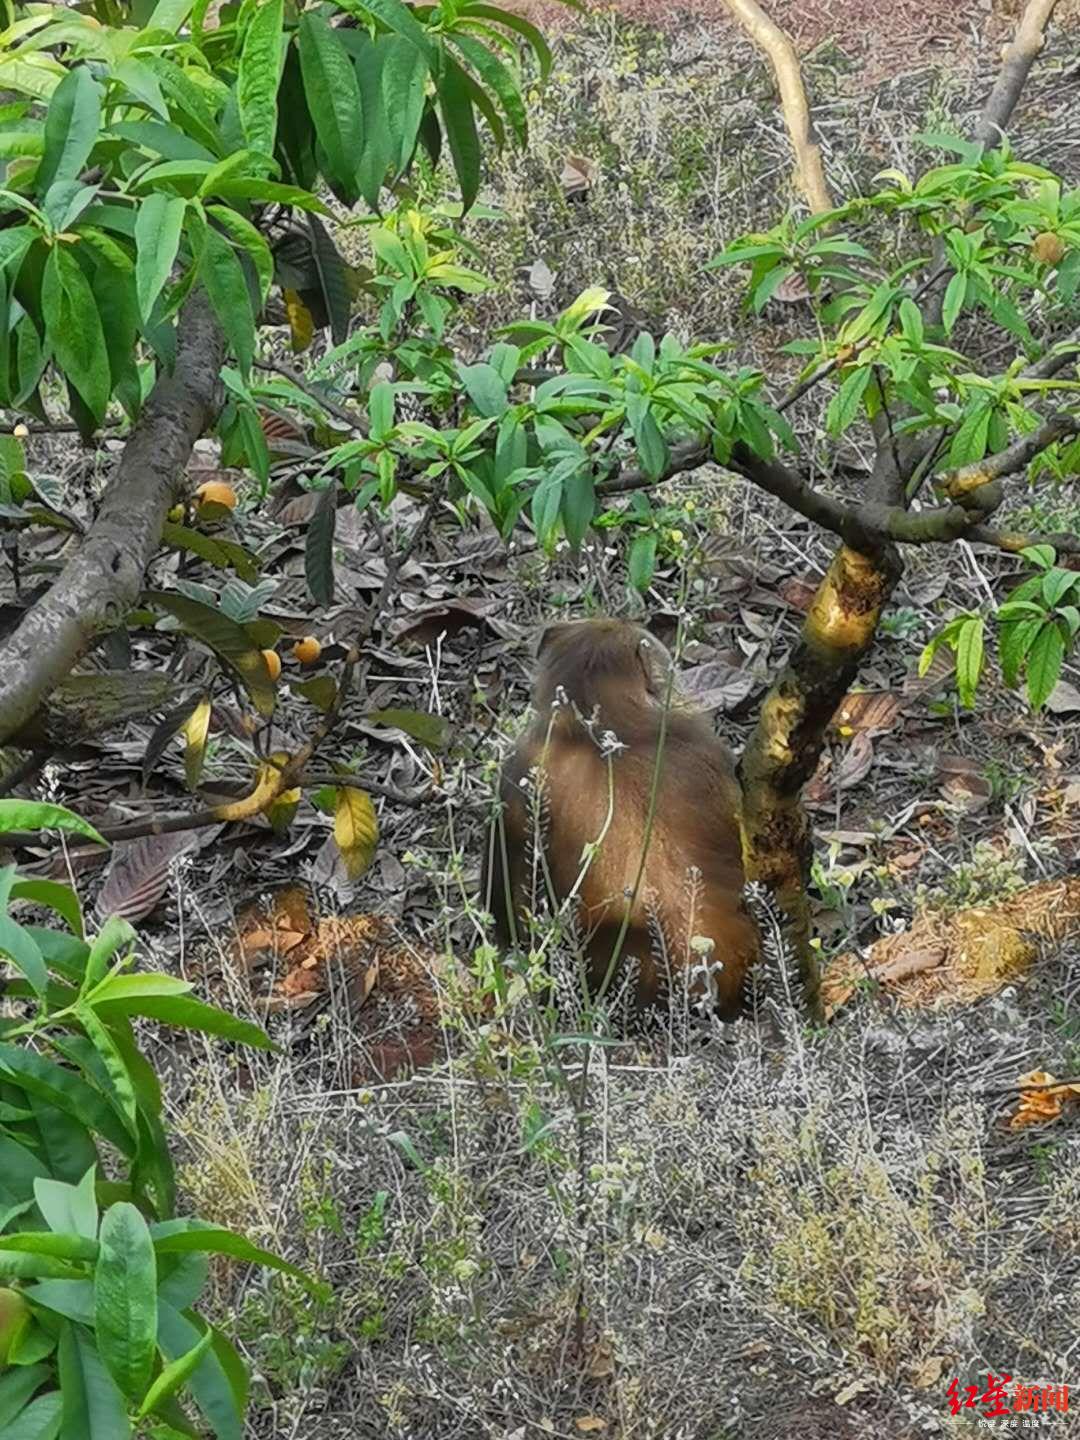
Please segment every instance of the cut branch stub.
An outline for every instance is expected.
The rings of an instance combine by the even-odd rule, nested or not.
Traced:
[[[872,645],[881,612],[902,571],[893,551],[874,559],[841,545],[816,593],[798,642],[783,673],[770,690],[738,768],[742,794],[742,836],[747,879],[764,884],[774,894],[784,917],[786,942],[798,961],[806,1005],[813,1016],[820,1015],[816,958],[811,947],[806,887],[812,858],[809,831],[801,800],[801,789],[816,768],[830,720],[850,688],[862,656]]]

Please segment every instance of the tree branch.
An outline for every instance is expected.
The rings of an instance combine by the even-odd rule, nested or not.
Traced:
[[[55,686],[62,681],[99,633],[117,627],[139,598],[146,570],[158,547],[166,514],[177,493],[192,449],[214,415],[225,345],[206,297],[198,290],[188,301],[180,318],[177,358],[173,374],[158,377],[107,486],[100,510],[85,539],[46,594],[26,614],[0,650],[0,743],[17,733]]]
[[[983,544],[1007,553],[1018,554],[1027,548],[1039,545],[1049,545],[1060,555],[1080,555],[1080,536],[1069,532],[1034,534],[996,529],[985,525],[976,525],[969,530],[965,538],[971,542]]]
[[[1080,335],[1074,335],[1055,344],[1049,352],[1039,360],[1026,367],[1021,373],[1021,379],[1049,380],[1053,378],[1070,364],[1076,362],[1080,351]]]
[[[1029,0],[1012,42],[1005,51],[1004,62],[974,130],[974,141],[992,147],[998,143],[1015,107],[1032,66],[1045,42],[1045,30],[1058,0]]]
[[[671,446],[669,464],[663,475],[655,479],[636,466],[623,469],[597,483],[595,488],[598,495],[607,496],[629,493],[636,490],[652,488],[679,473],[696,469],[710,462],[712,455],[711,448],[707,443],[695,440],[688,440]]]
[[[728,9],[770,61],[777,81],[785,123],[795,155],[797,179],[812,213],[823,214],[835,208],[824,174],[820,150],[795,49],[788,35],[777,26],[754,0],[725,0]]]
[[[1061,438],[1080,432],[1080,421],[1069,413],[1061,412],[1043,422],[1035,431],[1018,439],[1005,449],[976,462],[942,474],[937,480],[950,498],[966,506],[972,505],[979,490],[995,481],[1023,469],[1036,455]]]
[[[1011,44],[1005,50],[1003,64],[973,131],[975,142],[991,148],[999,143],[1021,93],[1032,65],[1043,45],[1045,28],[1058,0],[1028,0]],[[938,325],[942,321],[945,287],[937,287],[926,308],[926,317],[931,324]],[[934,242],[932,272],[951,273],[951,267],[945,266],[945,246],[943,237],[939,236]]]

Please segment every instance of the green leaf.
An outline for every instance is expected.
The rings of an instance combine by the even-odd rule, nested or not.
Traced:
[[[1040,570],[1049,570],[1056,562],[1056,553],[1053,547],[1047,543],[1028,547],[1021,551],[1021,556]],[[1021,591],[1026,592],[1025,586],[1030,585],[1030,580],[1009,595],[1011,600],[1021,598]],[[1037,583],[1034,588],[1038,588]]]
[[[273,156],[277,126],[277,98],[284,53],[282,30],[284,13],[283,0],[265,0],[254,13],[248,25],[240,57],[237,84],[237,98],[241,125],[246,142],[253,149]]]
[[[13,1420],[3,1430],[3,1440],[56,1440],[60,1429],[63,1405],[61,1392],[57,1390],[37,1397]]]
[[[26,1287],[27,1296],[36,1304],[43,1306],[76,1323],[93,1326],[94,1318],[93,1283],[89,1278],[70,1279],[56,1278],[46,1278]]]
[[[543,478],[531,497],[530,508],[538,539],[542,545],[547,545],[552,538],[561,509],[563,480],[556,474],[549,474]]]
[[[44,152],[36,177],[36,193],[42,198],[56,182],[77,180],[84,168],[99,135],[101,123],[101,88],[85,65],[79,65],[70,70],[53,92],[46,111]],[[0,88],[3,83],[0,69]]]
[[[34,1181],[48,1173],[40,1157],[14,1139],[0,1133],[0,1208],[6,1210],[32,1199]],[[4,1273],[0,1266],[0,1273]]]
[[[527,144],[527,115],[519,86],[512,73],[493,53],[477,40],[459,31],[450,31],[449,39],[457,47],[479,79],[498,99],[507,117],[511,130],[520,146]]]
[[[423,52],[412,43],[398,36],[384,37],[381,77],[384,107],[390,132],[390,167],[396,177],[408,167],[416,148],[420,124],[424,108],[428,65]]]
[[[949,467],[957,467],[981,460],[986,455],[990,424],[994,409],[989,402],[977,405],[965,415],[950,445],[947,463]]]
[[[595,514],[596,504],[594,480],[590,470],[582,468],[564,481],[560,511],[565,535],[571,547],[575,552],[579,550]]]
[[[464,211],[470,209],[478,195],[481,172],[481,150],[473,109],[472,91],[468,78],[462,68],[444,52],[443,64],[437,90],[443,126],[449,145],[461,193]]]
[[[34,1051],[7,1041],[0,1041],[0,1071],[26,1090],[78,1119],[93,1135],[101,1135],[128,1156],[134,1153],[135,1146],[112,1106],[99,1091],[71,1071]]]
[[[344,262],[326,228],[318,218],[309,215],[308,224],[313,243],[312,253],[326,310],[330,321],[332,339],[335,344],[342,344],[347,337],[351,307],[351,302]]]
[[[34,1393],[48,1378],[50,1371],[46,1365],[40,1364],[10,1369],[0,1377],[0,1436],[9,1434],[6,1428],[24,1408]]]
[[[151,1378],[157,1339],[157,1266],[155,1248],[146,1222],[136,1206],[123,1201],[110,1207],[101,1220],[100,1247],[94,1276],[96,1337],[105,1366],[123,1394],[133,1401],[142,1400]]]
[[[94,1337],[85,1327],[66,1321],[62,1327],[58,1350],[58,1367],[63,1396],[63,1440],[125,1440],[132,1434],[124,1398],[102,1361]]]
[[[197,1364],[187,1381],[187,1386],[218,1440],[243,1440],[242,1413],[229,1380],[215,1352],[212,1348]],[[158,1310],[159,1343],[163,1352],[171,1362],[178,1361],[200,1342],[201,1332],[193,1321],[163,1299],[159,1299]]]
[[[655,570],[658,540],[657,534],[652,530],[636,535],[631,545],[628,560],[628,570],[631,584],[642,593],[646,592],[651,584]]]
[[[162,541],[167,546],[186,550],[219,569],[232,568],[249,584],[255,584],[258,573],[253,557],[239,545],[174,522],[166,522],[162,530]]]
[[[75,1261],[94,1262],[99,1254],[98,1242],[73,1234],[57,1234],[46,1231],[22,1231],[0,1236],[0,1250]]]
[[[153,996],[176,996],[190,993],[193,987],[191,982],[163,973],[114,973],[105,977],[86,998],[87,1003],[98,1005],[110,1001]]]
[[[967,294],[968,276],[958,271],[951,278],[946,289],[942,313],[942,319],[946,335],[950,334],[964,305]]]
[[[7,957],[26,978],[37,995],[44,996],[48,985],[48,972],[39,948],[26,930],[4,914],[0,914],[0,955]]]
[[[158,0],[147,22],[148,28],[165,30],[175,35],[193,8],[193,0]]]
[[[1045,573],[1042,582],[1042,594],[1047,607],[1053,608],[1059,605],[1069,591],[1080,584],[1080,573],[1055,568]]]
[[[62,882],[43,879],[17,879],[11,888],[11,898],[25,900],[49,908],[64,919],[74,934],[81,937],[83,933],[82,911],[78,896],[69,885]]]
[[[70,1114],[49,1104],[37,1096],[28,1093],[27,1097],[39,1135],[39,1151],[52,1178],[77,1185],[90,1168],[98,1166],[100,1161],[96,1146],[86,1126]]]
[[[984,637],[985,623],[982,617],[970,617],[960,628],[956,645],[957,665],[956,669],[959,698],[966,709],[974,706],[977,688],[984,661]]]
[[[356,175],[361,193],[371,210],[379,210],[382,186],[391,162],[394,139],[386,109],[383,90],[383,72],[386,58],[385,45],[392,43],[392,37],[383,37],[373,40],[365,34],[349,36],[361,100],[363,147],[358,159]]]
[[[162,1234],[162,1226],[154,1226],[153,1245],[157,1254],[192,1253],[219,1254],[281,1271],[299,1281],[308,1289],[314,1288],[314,1282],[300,1270],[273,1253],[252,1245],[246,1238],[223,1228],[201,1225],[197,1228],[188,1229]]]
[[[148,321],[155,304],[171,273],[179,248],[187,202],[181,197],[170,196],[162,192],[154,192],[142,200],[136,208],[135,225],[136,258],[135,273],[139,314],[144,323]]]
[[[369,723],[399,729],[434,752],[445,748],[448,736],[448,723],[444,717],[432,713],[409,709],[396,709],[392,708],[369,712],[365,718]]]
[[[70,246],[60,243],[52,246],[45,264],[42,285],[42,308],[48,340],[56,360],[69,382],[84,402],[96,425],[103,421],[111,392],[111,378],[104,332],[91,288]]]
[[[149,591],[144,598],[150,605],[163,609],[177,618],[185,630],[206,645],[238,675],[260,714],[267,716],[273,713],[275,693],[261,650],[254,645],[246,630],[219,610],[172,592]]]
[[[67,1184],[51,1178],[39,1178],[34,1181],[34,1199],[50,1230],[60,1233],[73,1233],[89,1239],[96,1239],[98,1226],[98,1209],[95,1191],[96,1165],[89,1168],[78,1185]]]
[[[838,437],[852,424],[859,413],[863,398],[872,375],[871,366],[860,366],[848,374],[831,400],[826,415],[827,432]]]
[[[754,288],[752,294],[752,305],[755,313],[760,314],[774,294],[780,287],[795,271],[795,267],[788,264],[779,264],[769,269],[760,281]]]
[[[113,916],[108,919],[92,942],[84,976],[83,992],[98,982],[104,975],[110,960],[120,948],[132,945],[136,939],[136,933],[130,923],[118,916]]]
[[[1055,687],[1060,676],[1065,654],[1065,642],[1055,622],[1049,621],[1042,625],[1027,654],[1027,689],[1030,705],[1036,710],[1040,709]]]
[[[332,606],[334,595],[334,560],[333,553],[336,519],[337,485],[331,484],[320,492],[316,506],[307,527],[305,542],[305,575],[310,593],[315,601],[322,606]]]
[[[243,270],[231,244],[217,231],[207,226],[202,236],[198,273],[244,377],[249,374],[254,354],[254,333],[255,323],[251,300]]]
[[[779,259],[786,255],[785,246],[773,241],[761,243],[749,244],[737,244],[721,252],[707,262],[705,269],[713,269],[733,264],[740,264],[767,256]]]
[[[900,303],[898,313],[904,336],[912,346],[919,348],[923,345],[924,337],[924,327],[922,314],[917,304],[909,297],[905,297]]]
[[[38,231],[29,224],[16,226],[0,231],[0,277],[8,273],[14,277],[18,272],[23,257],[30,244],[36,239]]]
[[[888,282],[883,282],[874,291],[866,305],[844,329],[843,338],[846,343],[854,343],[871,333],[885,314],[889,311],[896,294],[895,287]]]
[[[484,417],[501,416],[507,409],[507,386],[501,375],[489,364],[483,362],[471,365],[458,365],[460,377],[468,395],[479,415]]]
[[[150,1414],[155,1408],[176,1391],[186,1382],[211,1346],[214,1338],[214,1331],[209,1325],[198,1342],[165,1367],[151,1385],[138,1412],[140,1418]]]
[[[137,1015],[182,1028],[194,1030],[265,1050],[274,1049],[271,1039],[259,1027],[215,1007],[185,996],[131,996],[102,1003],[95,1008],[102,1019],[108,1022],[119,1016]]]
[[[1010,688],[1015,686],[1027,655],[1035,639],[1042,629],[1045,621],[1041,617],[1026,619],[1001,625],[998,646],[1003,678]]]
[[[345,203],[354,203],[357,197],[356,172],[363,144],[361,103],[358,83],[348,52],[322,14],[316,11],[306,11],[301,15],[298,30],[299,54],[305,94],[320,144],[325,154],[327,179]]]
[[[429,59],[433,58],[433,49],[426,30],[415,18],[411,8],[400,0],[343,0],[342,8],[366,21],[368,16],[373,15],[391,31],[408,40]]]
[[[337,684],[330,675],[320,675],[306,681],[290,681],[290,691],[300,695],[323,713],[327,713],[331,708],[337,696]]]
[[[333,213],[318,198],[302,188],[252,177],[236,177],[220,181],[216,187],[216,193],[221,199],[236,200],[250,200],[259,203],[274,204],[329,216]]]
[[[237,246],[244,250],[251,260],[259,283],[260,299],[264,304],[274,280],[274,263],[270,248],[260,231],[243,216],[226,206],[212,204],[207,206],[207,213],[217,221]]]
[[[492,21],[513,31],[522,37],[532,49],[539,65],[541,83],[546,82],[550,75],[553,63],[553,55],[542,33],[529,21],[519,14],[488,4],[470,0],[465,9],[470,20],[477,18]]]
[[[652,481],[657,481],[664,475],[670,459],[668,447],[653,415],[649,410],[642,408],[640,412],[635,414],[632,426],[639,459],[645,475]]]

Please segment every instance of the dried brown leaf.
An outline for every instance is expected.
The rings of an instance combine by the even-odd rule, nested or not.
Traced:
[[[853,787],[864,779],[872,767],[874,756],[873,740],[869,734],[864,731],[855,734],[838,762],[835,772],[835,784],[838,791]]]
[[[169,887],[172,865],[181,855],[198,846],[203,837],[191,831],[143,837],[117,844],[114,848],[110,865],[95,908],[99,920],[116,914],[132,923],[142,920],[155,909]]]
[[[843,701],[833,717],[831,724],[842,732],[874,732],[879,733],[890,730],[895,724],[901,707],[901,697],[890,691],[851,692]]]

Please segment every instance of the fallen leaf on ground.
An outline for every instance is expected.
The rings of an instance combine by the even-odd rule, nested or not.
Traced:
[[[835,785],[837,790],[852,788],[866,777],[872,767],[874,756],[874,748],[871,736],[864,731],[854,735],[850,743],[846,748],[835,768]]]
[[[1080,712],[1080,689],[1067,681],[1059,680],[1045,702],[1045,708],[1055,714],[1067,714]]]
[[[810,580],[797,577],[789,577],[780,583],[776,591],[784,601],[793,608],[805,613],[810,607],[817,589],[817,584]]]
[[[883,732],[892,728],[896,722],[901,707],[901,697],[890,691],[852,692],[845,698],[832,718],[831,725],[842,731],[859,732],[864,731]]]

